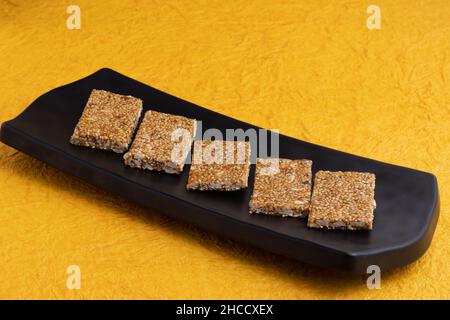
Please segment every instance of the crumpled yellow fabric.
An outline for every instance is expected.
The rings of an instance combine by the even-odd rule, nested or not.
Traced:
[[[81,10],[81,30],[66,29],[68,1],[36,1],[0,0],[0,121],[9,120],[17,115],[38,96],[53,88],[85,76],[103,67],[109,67],[165,91],[221,113],[307,141],[387,162],[434,173],[438,178],[441,200],[441,214],[433,242],[428,252],[418,261],[406,267],[382,273],[381,290],[368,290],[365,276],[354,276],[313,267],[229,241],[141,208],[79,181],[0,143],[0,298],[60,298],[73,299],[112,298],[234,298],[317,299],[450,298],[449,194],[450,172],[450,5],[447,1],[299,1],[86,1],[76,1]],[[381,30],[369,30],[366,25],[368,4],[377,4],[381,10]],[[81,272],[81,290],[69,290],[66,285],[68,265],[79,265]]]

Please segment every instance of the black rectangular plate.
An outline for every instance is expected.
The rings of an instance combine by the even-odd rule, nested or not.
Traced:
[[[211,111],[165,93],[109,69],[103,69],[83,79],[55,89],[39,97],[19,116],[2,124],[0,138],[4,143],[103,189],[122,196],[132,201],[230,238],[315,265],[345,270],[355,273],[364,273],[369,265],[378,265],[383,270],[405,265],[419,258],[429,247],[437,223],[439,212],[438,190],[436,178],[431,174],[360,157],[305,142],[280,134],[280,157],[298,159],[306,158],[313,160],[313,171],[322,170],[363,171],[376,173],[376,204],[374,227],[372,231],[329,231],[306,228],[306,220],[248,214],[248,205],[252,189],[254,170],[252,166],[248,189],[236,192],[189,192],[185,190],[189,169],[188,165],[180,176],[128,168],[123,165],[122,155],[109,152],[74,146],[69,143],[69,139],[84,107],[91,90],[95,88],[138,97],[144,100],[144,108],[191,117],[202,121],[203,129],[216,128],[225,133],[226,128],[237,129],[259,128]]]

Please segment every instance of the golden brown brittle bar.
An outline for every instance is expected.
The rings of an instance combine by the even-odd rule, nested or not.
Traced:
[[[296,160],[272,158],[264,159],[257,159],[253,193],[250,201],[249,208],[250,213],[254,213],[295,217],[305,217],[308,215],[311,193],[311,174],[312,161],[308,160]]]
[[[162,171],[170,173],[178,174],[182,172],[188,154],[190,150],[195,136],[196,128],[196,120],[181,116],[168,114],[154,111],[147,111],[137,133],[130,149],[124,156],[124,161],[127,166],[143,169]]]
[[[372,230],[375,205],[375,175],[371,173],[355,172],[341,172],[319,171],[315,176],[314,185],[314,189],[312,197],[310,213],[308,219],[308,227],[316,228],[343,229],[355,230],[360,229]]]
[[[111,150],[118,153],[122,153],[127,150],[138,122],[142,109],[142,100],[131,96],[126,96],[102,90],[93,89],[87,103],[70,139],[70,142],[75,145],[107,150]]]
[[[249,142],[241,141],[216,141],[196,141],[194,144],[194,149],[187,187],[188,190],[209,190],[232,191],[248,187],[248,179],[250,164],[250,156],[251,148]]]

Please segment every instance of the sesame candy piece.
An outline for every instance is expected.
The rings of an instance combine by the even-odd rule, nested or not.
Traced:
[[[285,159],[271,158],[269,159],[257,159],[253,193],[250,202],[250,213],[256,213],[270,215],[277,215],[295,217],[307,217],[309,208],[311,193],[311,174],[312,161],[308,160],[293,160]]]
[[[373,212],[375,208],[374,191],[375,193],[375,175],[370,173],[354,172],[340,172],[320,171],[315,175],[314,188],[311,203],[311,209],[308,220],[308,227],[317,228],[340,229],[347,229],[351,230],[362,229],[366,229],[371,230],[373,226]]]
[[[113,151],[119,153],[125,152],[127,150],[136,127],[142,110],[142,100],[131,96],[121,95],[102,90],[93,89],[79,121],[75,128],[70,140],[71,144],[82,146]]]
[[[180,116],[153,111],[148,111],[145,115],[130,149],[124,156],[124,161],[127,166],[143,169],[162,171],[169,173],[178,174],[182,172],[188,154],[192,145],[196,130],[196,120]]]
[[[247,187],[250,163],[250,156],[251,148],[249,142],[239,141],[196,141],[194,144],[194,152],[187,187],[188,190],[207,190],[230,191],[238,190]]]

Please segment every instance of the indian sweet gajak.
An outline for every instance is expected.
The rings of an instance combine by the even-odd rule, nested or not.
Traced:
[[[308,160],[272,159],[257,159],[253,191],[249,206],[250,213],[296,217],[306,217],[309,211],[311,192],[311,188],[312,172],[311,174],[312,161]]]
[[[314,189],[312,197],[310,213],[308,217],[308,227],[315,228],[342,229],[354,230],[361,229],[371,230],[373,227],[373,223],[375,204],[375,175],[371,173],[357,172],[341,172],[319,171],[315,176],[314,185]]]
[[[117,94],[103,90],[93,89],[79,121],[75,128],[70,140],[71,144],[82,146],[113,151],[119,153],[125,152],[128,148],[137,125],[143,106],[142,100],[134,97]]]
[[[130,149],[124,156],[124,161],[127,166],[143,169],[162,171],[174,174],[180,174],[183,170],[187,156],[191,148],[194,138],[196,130],[196,120],[180,116],[153,111],[147,111],[137,133]]]
[[[232,191],[242,189],[248,187],[248,180],[250,165],[250,156],[251,148],[249,142],[241,141],[205,141],[203,140],[194,142],[194,148],[192,161],[187,186],[187,190],[207,190]]]

